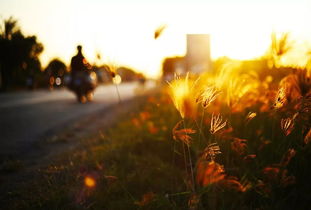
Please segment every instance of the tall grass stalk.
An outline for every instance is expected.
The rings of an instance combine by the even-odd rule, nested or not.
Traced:
[[[195,188],[194,175],[193,169],[192,160],[190,149],[190,145],[187,145],[188,154],[189,158],[190,169],[192,184],[192,191],[195,192]],[[185,120],[183,120],[183,125],[185,130],[186,129],[185,122]],[[186,134],[187,136],[187,133]]]
[[[120,105],[121,103],[121,98],[120,93],[118,88],[118,84],[115,84],[116,90],[118,97],[118,101]]]

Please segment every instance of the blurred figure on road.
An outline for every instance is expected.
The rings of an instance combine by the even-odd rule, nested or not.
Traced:
[[[76,55],[72,57],[70,67],[71,65],[71,74],[73,78],[74,78],[77,73],[80,72],[85,71],[87,68],[88,63],[85,58],[83,54],[82,53],[82,46],[80,45],[77,46],[77,51],[78,51]]]
[[[96,73],[92,70],[92,66],[89,64],[85,58],[82,53],[82,46],[78,44],[77,49],[78,51],[76,55],[72,57],[70,66],[71,68],[71,81],[69,87],[69,89],[73,91],[76,95],[79,102],[84,103],[87,101],[92,101],[94,91],[97,85],[97,78]]]

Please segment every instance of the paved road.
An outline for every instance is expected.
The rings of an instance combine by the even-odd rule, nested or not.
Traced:
[[[115,85],[105,85],[97,88],[94,95],[94,101],[86,104],[81,104],[77,103],[74,94],[65,89],[50,91],[44,90],[29,92],[8,93],[0,94],[0,160],[12,157],[18,154],[28,153],[33,143],[39,140],[44,136],[53,134],[57,128],[67,125],[90,114],[104,109],[111,105],[119,103],[119,101]],[[137,83],[127,83],[119,86],[119,89],[121,100],[126,100],[132,98],[135,94],[139,87]],[[147,88],[151,86],[148,82]]]

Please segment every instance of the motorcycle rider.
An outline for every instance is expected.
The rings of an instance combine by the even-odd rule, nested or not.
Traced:
[[[79,71],[80,72],[84,71],[88,68],[86,68],[87,62],[83,54],[82,53],[82,46],[80,45],[77,46],[77,51],[78,51],[76,55],[72,57],[70,67],[71,65],[71,72],[72,78],[76,78],[75,77]]]
[[[75,81],[79,74],[81,75],[81,73],[90,69],[90,65],[89,64],[85,58],[82,52],[82,46],[80,45],[77,46],[77,51],[78,51],[76,55],[72,57],[70,66],[71,68],[71,88],[74,88],[74,85]]]
[[[77,52],[78,51],[76,55],[72,57],[70,66],[71,68],[71,81],[69,87],[72,91],[74,91],[77,96],[78,100],[83,103],[87,100],[91,101],[93,97],[93,92],[97,84],[96,75],[93,71],[92,73],[92,67],[87,61],[82,53],[82,46],[78,44],[77,48]]]

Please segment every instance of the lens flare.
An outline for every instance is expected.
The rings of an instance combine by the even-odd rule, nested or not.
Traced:
[[[113,76],[113,80],[112,78],[114,84],[118,85],[121,84],[122,80],[121,76],[117,74],[116,74],[114,78]]]
[[[94,178],[89,176],[86,176],[84,180],[85,187],[86,186],[89,188],[94,188],[96,186],[96,182]]]

